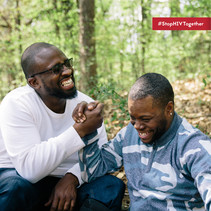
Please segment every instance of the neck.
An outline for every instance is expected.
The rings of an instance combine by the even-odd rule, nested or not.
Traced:
[[[66,99],[61,99],[51,96],[47,95],[49,96],[41,96],[38,92],[38,94],[46,106],[51,110],[56,113],[64,113],[65,111],[66,103]]]

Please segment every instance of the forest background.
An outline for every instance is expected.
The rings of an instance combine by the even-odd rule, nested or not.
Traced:
[[[27,84],[21,69],[20,59],[24,49],[35,42],[48,42],[57,46],[69,57],[74,59],[74,65],[77,88],[94,98],[104,103],[104,119],[109,140],[116,135],[118,131],[129,122],[129,116],[127,110],[127,96],[129,89],[138,77],[147,72],[161,73],[169,79],[175,91],[175,106],[178,113],[187,118],[189,122],[211,137],[211,53],[211,36],[210,31],[152,31],[152,17],[209,17],[211,13],[211,4],[209,0],[82,0],[0,0],[0,102],[11,89]],[[127,210],[130,205],[127,189],[123,201],[123,209]],[[114,174],[127,183],[123,167],[120,172]]]
[[[211,4],[209,0],[82,0],[0,0],[0,100],[12,89],[27,84],[21,69],[20,58],[25,48],[35,42],[48,42],[57,46],[69,57],[73,56],[77,88],[91,96],[105,103],[105,122],[109,138],[112,138],[119,129],[128,123],[129,118],[127,110],[127,94],[131,86],[140,75],[149,72],[161,73],[169,79],[177,92],[176,103],[179,113],[184,115],[196,126],[203,129],[207,134],[211,135],[210,87],[211,77],[210,71],[211,57],[210,51],[211,47],[210,31],[152,31],[152,17],[208,17],[211,13]]]

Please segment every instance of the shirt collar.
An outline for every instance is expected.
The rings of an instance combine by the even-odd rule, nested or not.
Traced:
[[[176,134],[179,127],[182,121],[182,119],[175,111],[174,113],[174,117],[170,127],[169,128],[160,138],[156,140],[154,145],[157,146],[161,146],[167,143],[171,140],[173,139]]]

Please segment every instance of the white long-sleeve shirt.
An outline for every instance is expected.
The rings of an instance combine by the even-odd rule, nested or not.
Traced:
[[[18,88],[10,92],[3,100],[0,107],[0,168],[15,168],[21,176],[34,183],[47,176],[63,177],[68,172],[70,172],[78,178],[80,184],[82,183],[78,161],[77,151],[85,146],[85,145],[78,134],[73,127],[74,121],[72,118],[72,113],[75,107],[79,102],[84,101],[90,102],[93,101],[90,97],[78,91],[78,95],[75,99],[67,100],[64,114],[59,114],[54,112],[48,108],[34,90],[27,85],[26,86]],[[99,146],[108,141],[107,138],[104,125],[98,129]]]

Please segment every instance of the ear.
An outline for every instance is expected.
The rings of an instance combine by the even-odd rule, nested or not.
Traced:
[[[27,79],[27,82],[29,85],[30,86],[34,89],[37,90],[41,87],[40,86],[39,82],[36,77],[31,77]]]
[[[165,108],[165,113],[167,117],[172,117],[174,113],[174,103],[171,101],[169,101]]]

